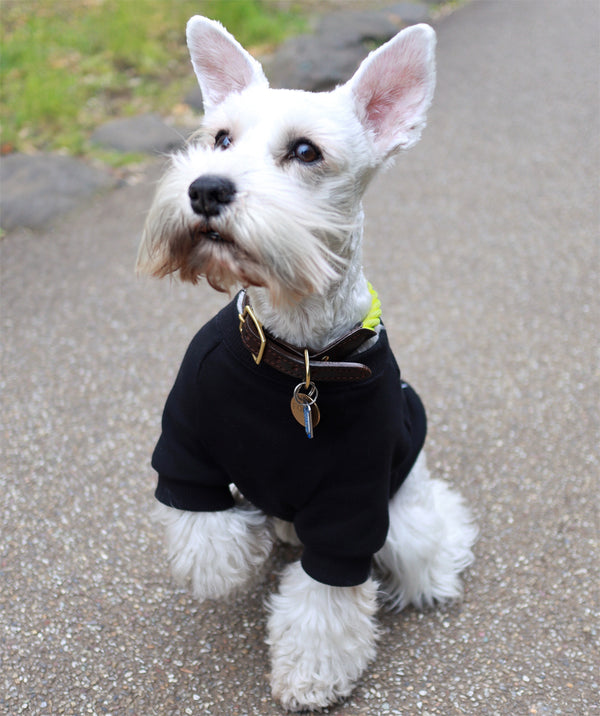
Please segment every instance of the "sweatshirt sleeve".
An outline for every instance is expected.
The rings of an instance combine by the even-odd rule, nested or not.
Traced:
[[[295,522],[297,533],[304,546],[301,562],[304,569],[314,580],[334,586],[354,586],[363,583],[369,576],[373,554],[384,545],[388,527],[387,497],[385,484],[381,483],[375,490],[364,490],[359,484],[347,485],[342,489],[334,489],[323,491],[318,498],[311,501],[297,516]]]
[[[200,417],[203,411],[209,408],[199,403],[197,383],[204,358],[214,347],[214,341],[208,341],[207,331],[203,330],[195,337],[185,355],[173,387],[167,399],[162,418],[162,432],[152,457],[152,466],[158,473],[158,484],[154,496],[162,503],[179,509],[193,511],[217,511],[231,508],[234,504],[227,476],[213,461],[203,443]]]

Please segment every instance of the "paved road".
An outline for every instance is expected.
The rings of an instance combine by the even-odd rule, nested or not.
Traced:
[[[382,295],[386,322],[404,372],[425,397],[430,417],[429,462],[467,495],[478,516],[482,533],[462,604],[425,613],[384,614],[380,655],[347,704],[329,710],[339,716],[366,714],[586,715],[599,713],[598,596],[598,398],[598,262],[599,17],[597,1],[476,1],[439,23],[439,88],[423,143],[376,182],[367,201],[369,274]],[[11,232],[2,242],[2,452],[0,713],[62,714],[270,716],[281,712],[271,701],[265,675],[263,600],[277,582],[269,575],[255,593],[229,604],[198,605],[165,576],[163,546],[148,519],[154,479],[147,462],[159,429],[160,410],[183,350],[194,331],[225,299],[209,290],[134,280],[132,271],[137,241],[152,191],[155,168],[144,183],[108,194],[42,234]],[[293,556],[281,548],[272,558],[272,572]]]

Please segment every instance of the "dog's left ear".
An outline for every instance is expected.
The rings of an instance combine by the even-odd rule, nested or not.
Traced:
[[[420,24],[405,29],[388,42],[370,54],[363,62],[346,86],[351,92],[360,121],[371,134],[380,160],[385,159],[396,152],[413,146],[419,139],[426,122],[426,115],[432,101],[435,85],[435,52],[436,36],[434,30],[428,25]]]
[[[202,92],[204,108],[208,110],[219,104],[232,92],[240,92],[256,82],[268,87],[268,82],[258,61],[254,59],[220,23],[201,16],[194,16],[188,21],[186,31],[187,42],[192,62]]]

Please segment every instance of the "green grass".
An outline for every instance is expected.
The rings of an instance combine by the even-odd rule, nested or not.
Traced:
[[[128,116],[148,111],[169,112],[194,83],[185,43],[185,23],[193,14],[203,14],[221,20],[247,48],[264,47],[280,42],[288,35],[303,30],[306,24],[299,13],[281,10],[278,4],[254,0],[0,0],[1,40],[0,68],[1,74],[0,95],[1,148],[3,153],[10,151],[64,150],[74,155],[89,152],[88,138],[94,127],[110,118]]]

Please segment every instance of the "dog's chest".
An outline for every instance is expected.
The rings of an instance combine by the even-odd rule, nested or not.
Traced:
[[[320,384],[318,401],[321,417],[312,439],[307,438],[304,427],[294,419],[290,408],[296,381],[266,366],[257,366],[239,340],[239,330],[225,308],[195,339],[202,359],[198,367],[193,399],[197,406],[197,438],[211,459],[249,499],[270,514],[289,519],[320,490],[333,491],[357,484],[372,484],[375,490],[390,484],[391,474],[412,450],[409,414],[397,367],[385,338],[375,352],[377,360],[373,378],[358,384]]]

